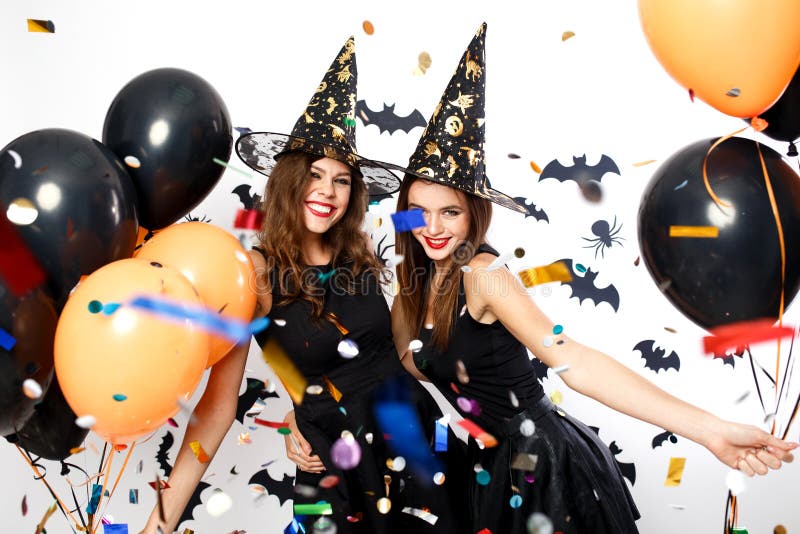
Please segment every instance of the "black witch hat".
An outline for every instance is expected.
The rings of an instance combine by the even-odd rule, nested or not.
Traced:
[[[269,176],[278,158],[287,152],[299,150],[335,159],[360,170],[370,195],[384,195],[394,193],[399,187],[399,179],[395,174],[383,167],[381,163],[364,158],[357,153],[355,139],[355,112],[357,97],[357,74],[354,39],[351,35],[327,71],[305,110],[296,123],[290,134],[267,132],[253,132],[239,137],[236,147],[237,154],[248,166],[261,173]]]

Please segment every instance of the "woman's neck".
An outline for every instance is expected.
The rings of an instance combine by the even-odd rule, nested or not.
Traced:
[[[302,260],[307,265],[324,265],[330,263],[332,260],[332,254],[330,248],[323,243],[320,235],[313,234],[306,237],[303,242],[302,249]]]

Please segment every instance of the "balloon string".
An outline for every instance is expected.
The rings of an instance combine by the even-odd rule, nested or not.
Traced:
[[[69,517],[69,519],[73,521],[78,530],[83,530],[72,514],[52,488],[41,473],[36,465],[34,465],[23,451],[18,445],[15,445],[23,458],[46,487],[50,493],[56,500],[60,508],[65,515]]]
[[[771,208],[775,219],[779,239],[781,258],[781,276],[779,318],[779,327],[783,327],[783,317],[785,301],[785,282],[786,256],[784,234],[774,193],[772,186],[760,146],[760,143],[756,142],[756,146],[758,153],[767,191],[769,196]],[[781,339],[777,339],[777,354],[776,359],[775,382],[777,384],[779,380],[779,376],[781,355]],[[777,418],[774,418],[771,433],[775,434]],[[777,404],[778,388],[775,388],[776,402]]]
[[[134,441],[128,449],[128,452],[117,476],[107,500],[103,512],[107,508],[108,504],[113,496],[115,492],[128,463],[135,445]],[[99,516],[103,518],[103,515]]]
[[[113,448],[109,455],[104,469],[103,470],[104,474],[103,483],[101,489],[100,494],[94,514],[89,514],[89,531],[93,534],[102,522],[100,520],[95,526],[94,522],[94,518],[103,500],[103,496],[106,488],[114,456]]]
[[[720,138],[715,142],[712,145],[708,150],[703,160],[702,171],[703,178],[706,189],[709,195],[719,207],[730,207],[732,205],[722,200],[715,194],[710,185],[707,173],[707,162],[712,152],[717,146],[734,136],[748,129],[746,127],[741,129]]]

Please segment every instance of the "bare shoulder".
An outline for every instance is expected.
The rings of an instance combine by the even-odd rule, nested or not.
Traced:
[[[266,315],[271,311],[272,301],[272,295],[267,263],[263,254],[257,250],[252,249],[247,252],[254,266],[254,272],[248,283],[249,289],[255,293],[257,298],[256,303],[256,307],[253,314],[254,318],[262,317]]]

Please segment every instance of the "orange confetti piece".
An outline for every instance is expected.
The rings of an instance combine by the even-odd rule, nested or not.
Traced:
[[[752,128],[757,132],[761,132],[767,128],[769,124],[766,120],[760,117],[753,117],[750,122]]]
[[[532,287],[536,285],[552,282],[569,282],[573,279],[569,269],[564,262],[556,262],[549,265],[532,268],[527,269],[518,273],[522,282],[525,287]]]
[[[714,226],[670,226],[669,231],[669,237],[704,238],[717,238],[719,234],[719,228]]]
[[[537,174],[541,174],[542,170],[534,161],[530,161],[530,165],[533,171],[537,173]]]
[[[646,160],[639,162],[634,163],[633,166],[636,167],[640,167],[648,165],[653,163],[657,160],[650,159],[652,160]]]
[[[342,394],[328,378],[328,377],[323,375],[322,377],[329,392],[336,402],[338,403],[342,397]]]
[[[198,441],[192,441],[189,445],[193,452],[197,458],[201,463],[209,463],[210,459]]]
[[[561,38],[563,42],[575,36],[575,33],[571,31],[564,31]]]
[[[86,450],[85,447],[75,447],[70,449],[70,455],[72,455],[77,454]]]
[[[464,429],[473,437],[483,443],[485,447],[490,448],[497,446],[498,443],[495,437],[488,433],[475,423],[472,421],[467,419],[463,419],[457,422]]]
[[[274,338],[271,338],[264,347],[262,353],[265,360],[277,375],[292,399],[297,404],[301,404],[304,396],[307,385],[307,380],[299,371]]]
[[[367,35],[372,35],[374,32],[374,27],[373,25],[370,21],[366,20],[362,23],[362,27],[364,31]]]
[[[55,28],[54,23],[50,20],[31,19],[27,19],[27,24],[28,32],[41,33],[55,33]]]
[[[341,324],[338,320],[337,316],[331,312],[327,312],[327,316],[333,323],[343,336],[349,335],[349,330]]]
[[[713,335],[703,337],[703,349],[705,353],[724,355],[728,349],[743,347],[755,343],[794,336],[794,328],[789,326],[773,327],[774,319],[759,319],[750,321],[742,321],[713,328],[708,331]]]
[[[679,486],[681,481],[686,462],[686,458],[671,457],[670,460],[667,476],[665,482],[665,486]]]

